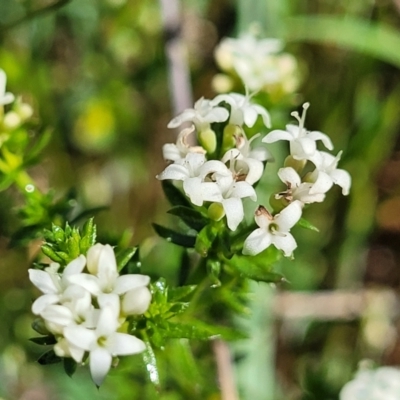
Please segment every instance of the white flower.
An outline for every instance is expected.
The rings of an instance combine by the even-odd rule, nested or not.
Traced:
[[[252,185],[260,179],[264,170],[264,161],[272,161],[273,158],[269,152],[264,146],[260,146],[253,149],[250,146],[251,142],[260,135],[253,136],[249,141],[247,138],[244,133],[240,137],[236,137],[236,148],[227,151],[221,160],[224,163],[230,162],[230,166],[235,172],[238,177],[243,176],[246,182]]]
[[[145,313],[149,307],[151,300],[151,294],[150,290],[146,287],[142,286],[131,290],[126,293],[123,297],[121,307],[122,305],[122,311],[124,315],[140,315]]]
[[[255,220],[259,228],[252,232],[246,239],[244,243],[243,254],[248,255],[255,255],[261,252],[267,248],[272,244],[277,248],[283,251],[285,256],[290,257],[297,246],[295,239],[289,232],[292,227],[299,221],[302,213],[302,204],[298,201],[294,201],[278,214],[273,217],[262,205],[257,209],[255,215]]]
[[[288,189],[285,191],[280,193],[275,196],[276,199],[285,198],[289,202],[296,200],[298,200],[304,204],[308,204],[317,202],[321,202],[325,199],[325,194],[312,191],[314,184],[307,182],[302,182],[300,177],[298,173],[291,167],[288,167],[279,169],[278,174],[279,178],[287,185]]]
[[[147,276],[138,274],[131,274],[119,276],[117,269],[117,265],[113,248],[109,245],[103,245],[98,243],[90,248],[87,255],[87,263],[88,269],[91,274],[84,273],[73,275],[68,278],[69,282],[81,286],[95,296],[99,296],[102,294],[114,294],[121,295],[134,288],[148,285],[151,279]]]
[[[89,352],[90,356],[90,370],[92,378],[96,385],[100,386],[111,367],[113,357],[121,355],[127,355],[136,354],[144,351],[146,347],[143,341],[135,337],[128,334],[116,332],[119,325],[118,318],[112,307],[106,306],[101,311],[96,329],[92,330],[87,329],[81,326],[68,326],[64,331],[65,338],[76,347]]]
[[[360,370],[354,379],[346,384],[342,389],[340,393],[340,400],[400,400],[400,371],[398,368],[388,367],[381,367],[375,370]]]
[[[176,144],[163,144],[163,156],[165,160],[177,162],[185,158],[187,154],[192,152],[196,153],[205,154],[206,150],[200,146],[190,146],[187,142],[187,137],[195,131],[194,124],[189,128],[184,129],[179,133]]]
[[[349,173],[342,169],[337,169],[337,165],[341,157],[342,152],[339,152],[336,157],[326,152],[318,151],[310,160],[315,164],[316,168],[310,175],[308,179],[315,183],[309,193],[325,193],[335,184],[339,185],[342,189],[342,195],[348,195],[351,187],[351,177]]]
[[[7,78],[5,73],[1,68],[0,70],[0,105],[5,105],[9,104],[14,101],[14,96],[11,92],[6,92],[6,84]]]
[[[316,131],[309,132],[304,127],[306,112],[310,104],[306,102],[303,106],[303,113],[301,119],[296,111],[290,115],[294,116],[299,122],[299,126],[291,125],[290,124],[286,126],[286,131],[282,130],[274,130],[264,137],[262,141],[268,143],[272,143],[281,140],[286,140],[290,142],[290,153],[293,158],[297,160],[309,160],[316,152],[316,141],[321,140],[326,147],[331,151],[333,147],[331,140],[326,134]]]
[[[227,226],[234,232],[244,217],[242,198],[249,197],[254,201],[256,201],[257,197],[255,190],[249,183],[241,181],[242,182],[235,181],[232,175],[222,175],[216,174],[215,178],[215,182],[205,183],[204,185],[208,184],[210,189],[208,190],[207,194],[204,194],[204,200],[219,203],[222,205],[227,219]]]
[[[229,116],[228,110],[222,107],[215,107],[211,104],[210,100],[204,99],[202,96],[195,104],[193,109],[187,109],[180,114],[176,117],[172,119],[168,125],[168,128],[175,128],[179,126],[184,122],[192,122],[200,132],[201,131],[208,129],[211,123],[218,122],[223,122],[227,120]]]
[[[230,93],[228,94],[222,94],[215,97],[211,102],[212,105],[216,105],[222,102],[226,102],[231,106],[229,122],[230,124],[242,126],[244,124],[249,127],[253,127],[259,114],[262,117],[265,127],[271,127],[270,116],[267,110],[263,107],[257,104],[250,103],[250,96],[237,93]]]
[[[37,315],[41,313],[48,305],[60,302],[63,296],[64,292],[70,284],[69,279],[70,277],[81,273],[86,265],[86,258],[82,255],[77,258],[68,264],[61,275],[57,272],[59,265],[55,263],[51,264],[51,266],[44,271],[35,269],[29,269],[29,277],[31,281],[44,295],[35,300],[32,306],[32,312]]]

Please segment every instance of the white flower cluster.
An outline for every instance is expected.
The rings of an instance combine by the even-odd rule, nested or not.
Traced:
[[[168,179],[182,181],[184,191],[194,205],[202,206],[204,202],[219,204],[220,212],[216,219],[220,219],[226,215],[228,227],[232,230],[236,229],[244,217],[242,199],[248,197],[256,202],[257,196],[252,185],[261,178],[264,168],[264,162],[271,158],[266,148],[262,147],[251,149],[251,140],[248,140],[243,129],[244,126],[252,127],[260,115],[266,126],[270,126],[270,118],[267,110],[256,104],[251,104],[249,96],[233,93],[228,95],[221,95],[212,100],[201,99],[196,102],[194,109],[188,109],[170,122],[168,127],[172,128],[180,126],[184,122],[192,122],[193,126],[184,130],[180,133],[176,144],[166,144],[163,148],[163,153],[165,160],[174,162],[156,177],[161,180]],[[216,149],[216,135],[211,129],[211,123],[226,122],[224,133],[224,138],[233,140],[233,145],[229,145],[221,160],[207,159],[207,154],[212,154]],[[202,146],[190,146],[187,142],[187,136],[196,131]],[[220,106],[222,102],[228,103],[230,109]],[[215,211],[216,207],[210,207]]]
[[[164,159],[173,162],[156,178],[182,181],[184,192],[195,206],[207,205],[210,218],[218,220],[226,216],[228,228],[235,231],[244,218],[242,199],[247,197],[256,202],[257,196],[253,186],[262,176],[265,162],[273,159],[268,150],[261,146],[252,149],[252,138],[248,140],[244,128],[253,126],[260,115],[266,127],[270,127],[270,118],[266,109],[251,102],[251,96],[234,93],[219,95],[213,100],[199,99],[194,108],[186,110],[169,123],[170,128],[178,127],[184,122],[193,122],[192,126],[181,131],[176,144],[165,144],[163,150]],[[327,149],[332,150],[333,146],[328,136],[323,133],[315,131],[308,132],[304,126],[306,111],[310,104],[304,103],[302,117],[297,112],[291,113],[298,121],[298,126],[288,124],[285,130],[273,130],[263,138],[262,142],[270,144],[281,140],[290,142],[290,154],[285,162],[285,167],[278,171],[279,178],[288,186],[286,190],[276,195],[275,199],[280,203],[282,211],[273,217],[262,205],[257,209],[255,219],[258,227],[244,242],[243,254],[256,255],[272,244],[284,252],[285,256],[291,256],[297,245],[295,240],[289,231],[300,220],[304,204],[324,201],[326,192],[335,184],[341,186],[343,195],[348,195],[351,184],[351,178],[348,172],[337,168],[341,152],[336,157],[326,152],[317,150],[317,142],[321,141]],[[215,155],[217,138],[211,127],[212,123],[224,123],[222,138],[222,158]],[[187,138],[195,131],[202,146],[189,146]],[[311,162],[311,168],[306,165]]]
[[[232,38],[226,38],[222,40],[215,50],[215,58],[220,68],[226,73],[237,75],[250,90],[255,91],[263,90],[268,91],[278,88],[284,93],[292,93],[297,89],[299,82],[297,75],[298,68],[296,59],[291,55],[287,53],[282,53],[283,43],[278,39],[258,39],[253,33],[245,33],[236,39]],[[223,92],[231,90],[232,83],[226,75],[218,75],[214,78],[213,85],[218,92]]]
[[[54,352],[61,357],[71,357],[78,363],[82,363],[85,353],[89,354],[91,376],[96,385],[100,386],[111,366],[113,356],[136,354],[145,350],[145,345],[143,341],[129,334],[120,332],[127,316],[144,314],[148,308],[151,300],[151,294],[147,286],[151,280],[148,276],[136,274],[119,275],[115,255],[112,247],[108,245],[96,244],[89,249],[87,256],[81,255],[67,265],[62,274],[58,273],[59,265],[54,263],[44,270],[29,269],[29,276],[32,283],[43,293],[32,305],[32,312],[43,319],[47,330],[54,335],[57,341],[54,347]]]
[[[346,384],[342,389],[340,393],[340,400],[400,400],[400,369],[391,367],[381,367],[377,369],[363,369],[359,371],[354,379]]]

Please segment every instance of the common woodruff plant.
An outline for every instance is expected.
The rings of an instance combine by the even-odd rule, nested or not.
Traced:
[[[17,160],[24,160],[23,155],[13,153],[10,131],[15,130],[31,115],[31,110],[5,91],[6,76],[0,70],[0,101],[2,106],[12,103],[11,110],[1,115],[2,137],[0,168],[3,174],[3,187],[15,182],[26,195],[21,231],[43,239],[42,252],[29,272],[29,278],[41,293],[31,306],[36,318],[32,326],[41,336],[31,339],[37,344],[50,346],[38,360],[43,364],[63,362],[66,373],[72,375],[78,364],[88,364],[94,383],[99,387],[119,357],[141,353],[152,383],[158,384],[157,358],[167,341],[180,338],[210,340],[218,338],[229,340],[243,337],[243,333],[232,328],[232,317],[245,309],[248,279],[276,284],[284,279],[273,267],[282,256],[292,258],[298,243],[290,231],[296,225],[313,228],[302,216],[303,209],[313,203],[322,202],[334,183],[340,186],[344,195],[349,194],[351,179],[347,171],[337,168],[342,152],[331,154],[333,144],[327,135],[318,131],[308,131],[305,124],[308,103],[303,104],[301,113],[293,112],[294,122],[287,125],[285,130],[270,130],[272,124],[268,110],[256,102],[254,92],[220,94],[210,100],[201,98],[194,104],[194,108],[185,110],[168,124],[168,128],[181,128],[175,143],[164,145],[162,151],[168,166],[157,176],[172,207],[168,212],[180,219],[179,229],[154,224],[155,232],[169,241],[185,248],[186,253],[179,270],[179,286],[173,287],[162,278],[154,280],[140,272],[139,248],[96,242],[96,225],[91,217],[78,227],[76,223],[84,218],[71,218],[67,200],[56,203],[50,196],[39,193],[23,169],[22,161],[15,167]],[[264,175],[265,165],[275,160],[267,146],[278,141],[288,142],[288,154],[278,173],[283,188],[277,193],[268,193],[270,204],[258,204],[257,185]],[[248,90],[259,90],[266,82],[253,81]],[[42,219],[30,220],[36,208],[42,210]],[[281,68],[275,53],[273,62],[268,68]],[[243,58],[239,64],[238,76],[244,76]],[[261,46],[269,57],[270,44]],[[266,78],[269,85],[274,74],[270,71]],[[38,154],[43,145],[35,148],[34,155]],[[228,46],[235,46],[233,38]]]

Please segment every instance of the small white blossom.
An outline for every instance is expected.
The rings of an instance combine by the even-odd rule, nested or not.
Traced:
[[[4,71],[5,70],[0,69],[0,106],[9,104],[14,101],[14,96],[11,92],[6,92],[6,85],[7,77]]]
[[[60,302],[63,296],[64,292],[68,287],[70,285],[69,278],[74,275],[79,274],[83,271],[86,263],[86,258],[82,255],[77,258],[68,264],[61,275],[57,271],[60,265],[54,263],[44,271],[33,269],[28,269],[30,280],[44,295],[35,300],[32,306],[32,312],[37,315],[41,313],[48,305]]]
[[[290,142],[290,153],[293,158],[297,160],[308,160],[313,156],[314,156],[317,150],[316,145],[316,141],[322,141],[325,146],[331,151],[333,147],[331,140],[326,134],[316,131],[307,131],[304,127],[306,112],[310,104],[306,102],[303,106],[303,113],[301,119],[297,112],[290,114],[293,116],[299,121],[299,126],[291,125],[290,124],[286,126],[286,131],[282,130],[274,130],[265,136],[262,141],[268,143],[273,143],[280,140],[285,140]]]
[[[73,325],[67,327],[64,331],[65,338],[76,347],[89,352],[90,362],[89,360],[91,376],[96,385],[100,386],[111,367],[113,357],[121,355],[127,355],[136,354],[144,351],[146,346],[143,341],[131,335],[123,333],[117,332],[119,325],[118,316],[110,306],[106,306],[101,310],[97,326],[94,330],[87,329],[81,326]]]
[[[262,205],[257,209],[255,215],[255,220],[259,228],[252,232],[245,240],[243,250],[243,254],[248,255],[255,255],[261,252],[267,248],[272,244],[277,248],[283,251],[285,256],[290,257],[297,246],[296,241],[289,232],[292,227],[299,221],[302,213],[302,204],[298,201],[294,201],[278,214],[273,217]]]
[[[286,184],[288,188],[286,191],[280,193],[275,196],[276,199],[285,198],[289,202],[293,201],[298,200],[304,204],[308,204],[318,202],[322,202],[325,197],[325,193],[319,193],[314,190],[314,192],[312,191],[314,184],[307,182],[302,182],[300,177],[298,173],[291,167],[287,167],[279,169],[278,175],[282,182]]]
[[[168,125],[168,128],[175,128],[179,126],[185,122],[192,122],[196,127],[198,131],[202,131],[208,129],[211,123],[219,122],[223,122],[227,120],[229,116],[228,110],[222,107],[216,107],[212,104],[210,100],[204,99],[202,96],[195,104],[193,109],[187,109],[179,115],[171,120]]]
[[[326,152],[318,151],[310,160],[315,164],[316,168],[310,175],[308,179],[315,183],[309,193],[325,193],[335,184],[339,185],[342,189],[342,195],[348,195],[351,187],[351,177],[349,173],[342,169],[337,169],[337,165],[341,157],[342,152],[339,152],[336,157]]]
[[[380,367],[380,368],[373,370],[372,369],[360,370],[352,381],[348,382],[342,389],[340,393],[340,400],[400,400],[400,371],[398,368],[388,367]]]
[[[259,115],[262,117],[265,126],[269,128],[271,125],[270,116],[267,110],[262,106],[250,102],[250,96],[237,93],[231,93],[227,94],[222,94],[215,97],[210,104],[217,105],[223,102],[230,104],[230,114],[229,123],[235,125],[241,126],[244,124],[249,127],[253,127]]]

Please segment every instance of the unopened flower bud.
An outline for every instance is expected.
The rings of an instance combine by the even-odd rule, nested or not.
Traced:
[[[123,296],[122,303],[122,312],[126,315],[140,315],[145,313],[149,307],[151,300],[151,294],[149,289],[145,286],[141,286],[130,290]]]
[[[210,219],[217,221],[221,220],[225,215],[225,212],[223,207],[221,203],[213,203],[209,206],[208,211],[208,215]]]
[[[203,130],[199,133],[198,138],[201,145],[207,152],[211,154],[215,152],[217,143],[216,139],[216,135],[215,133],[212,129],[208,128],[208,129]]]
[[[5,128],[5,129],[10,130],[17,128],[21,123],[21,118],[17,113],[13,111],[10,111],[6,113],[3,120],[3,124]]]
[[[295,159],[290,155],[285,159],[284,166],[285,167],[291,167],[300,174],[304,168],[307,162],[307,160],[299,160]]]

